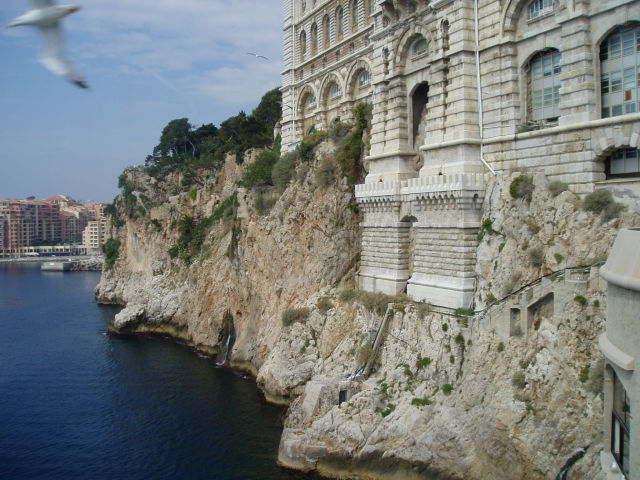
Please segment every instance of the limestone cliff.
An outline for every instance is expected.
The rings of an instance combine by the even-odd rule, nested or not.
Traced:
[[[183,178],[177,173],[158,182],[133,169],[126,175],[139,209],[113,232],[120,241],[119,256],[112,269],[105,271],[96,292],[99,301],[127,305],[115,320],[112,329],[123,332],[162,331],[207,351],[221,352],[231,320],[236,338],[230,357],[231,362],[253,370],[268,399],[290,402],[278,458],[283,465],[333,476],[376,478],[554,479],[572,450],[589,445],[588,454],[572,468],[569,478],[600,478],[598,455],[601,441],[602,403],[599,393],[602,363],[596,340],[603,327],[605,300],[596,267],[585,270],[563,270],[567,267],[597,264],[607,253],[619,227],[640,224],[638,216],[628,212],[610,222],[580,208],[580,199],[567,190],[553,197],[543,174],[534,175],[531,197],[513,198],[508,189],[517,175],[490,179],[486,190],[484,222],[476,269],[478,275],[477,308],[492,307],[472,315],[416,304],[401,296],[391,299],[351,291],[359,254],[359,217],[352,207],[352,195],[332,159],[331,142],[316,147],[315,161],[298,163],[293,178],[282,193],[273,190],[247,191],[235,187],[246,166],[229,159],[216,175],[198,177],[199,187],[179,193]],[[198,220],[215,217],[197,252],[186,262],[168,253],[179,241],[181,224],[186,216]],[[238,203],[225,214],[223,208],[236,190]],[[379,352],[371,348],[376,337],[383,339]],[[537,281],[541,276],[557,271],[547,279]],[[381,327],[385,311],[388,323]]]

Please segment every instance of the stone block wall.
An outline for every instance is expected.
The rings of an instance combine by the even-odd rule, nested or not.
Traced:
[[[334,117],[349,121],[353,104],[363,99],[374,105],[365,183],[357,187],[356,196],[364,214],[360,288],[394,294],[404,289],[414,298],[453,308],[470,306],[469,292],[475,288],[473,269],[477,244],[474,234],[480,226],[483,192],[482,174],[543,171],[551,180],[566,182],[575,193],[586,194],[597,188],[610,188],[632,208],[640,205],[640,182],[630,179],[611,181],[605,173],[607,159],[616,149],[637,148],[640,134],[640,112],[601,119],[600,46],[615,29],[640,20],[640,0],[554,1],[552,10],[530,17],[530,0],[478,0],[477,20],[474,0],[438,0],[424,3],[404,0],[376,0],[373,17],[366,14],[364,1],[355,32],[345,21],[345,35],[314,57],[296,58],[295,38],[305,29],[308,41],[312,22],[341,6],[349,13],[352,4],[345,0],[315,1],[310,11],[295,13],[296,1],[285,1],[285,69],[283,81],[283,122],[283,144],[289,145],[300,139],[308,127],[326,128]],[[551,53],[561,56],[558,67],[559,99],[554,109],[558,116],[534,120],[532,109],[532,60]],[[371,86],[358,94],[350,87],[359,68],[367,68],[372,74]],[[336,102],[327,102],[325,88],[331,80],[341,84],[343,95]],[[299,103],[304,95],[315,95],[318,106],[307,110]],[[475,56],[479,56],[479,77]]]

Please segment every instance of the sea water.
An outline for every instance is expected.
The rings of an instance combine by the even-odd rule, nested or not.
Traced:
[[[107,324],[117,311],[115,307],[98,306],[92,294],[101,274],[92,272],[41,272],[38,263],[0,263],[0,479],[290,479],[307,477],[276,467],[276,461],[283,411],[263,401],[253,379],[227,369],[217,367],[214,360],[168,340],[135,336],[116,336],[107,334]]]

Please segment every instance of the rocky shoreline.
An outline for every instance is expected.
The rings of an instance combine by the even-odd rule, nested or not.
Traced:
[[[601,355],[596,341],[603,328],[606,302],[596,269],[565,282],[570,269],[536,283],[539,278],[572,265],[592,265],[605,257],[618,229],[640,224],[640,218],[631,212],[608,222],[580,208],[580,199],[568,190],[553,197],[543,174],[534,175],[532,201],[510,198],[509,185],[517,175],[496,178],[487,187],[486,210],[476,269],[478,280],[476,308],[495,304],[481,315],[461,314],[398,298],[362,294],[352,289],[359,250],[359,216],[349,206],[353,196],[344,182],[318,184],[316,172],[333,152],[321,144],[312,165],[300,164],[291,182],[266,213],[257,210],[255,193],[237,190],[237,224],[221,222],[206,235],[201,252],[188,264],[167,254],[179,238],[175,226],[186,216],[205,219],[232,195],[245,167],[229,159],[216,177],[193,193],[184,192],[167,203],[162,194],[182,182],[179,174],[154,187],[139,171],[128,180],[154,204],[148,220],[128,220],[116,232],[121,245],[113,270],[105,270],[95,293],[99,302],[124,305],[110,328],[119,333],[155,333],[169,336],[209,355],[221,354],[231,327],[235,337],[228,364],[253,374],[268,401],[288,405],[279,454],[280,465],[339,478],[510,480],[555,479],[573,450],[591,443],[588,453],[571,468],[567,479],[603,479],[598,459],[602,439],[602,400],[599,394]],[[371,346],[390,302],[388,325],[376,357]],[[515,329],[503,312],[524,309],[522,325]],[[354,376],[370,359],[375,370],[367,379]],[[510,298],[501,304],[495,298]]]

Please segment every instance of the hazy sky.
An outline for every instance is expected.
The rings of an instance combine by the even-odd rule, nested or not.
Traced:
[[[53,75],[38,62],[42,41],[36,28],[26,27],[0,30],[0,153],[0,198],[18,198],[33,195],[40,198],[64,192],[79,200],[110,201],[117,193],[117,177],[126,166],[142,164],[158,141],[162,128],[172,119],[186,117],[196,126],[206,123],[216,124],[241,110],[251,111],[265,92],[280,85],[282,20],[282,2],[278,0],[67,0],[60,3],[81,5],[82,9],[63,20],[69,56],[89,83],[91,90],[84,91]],[[29,0],[0,0],[0,24],[5,25],[31,7]],[[250,56],[245,52],[257,52],[272,59],[267,61]]]

